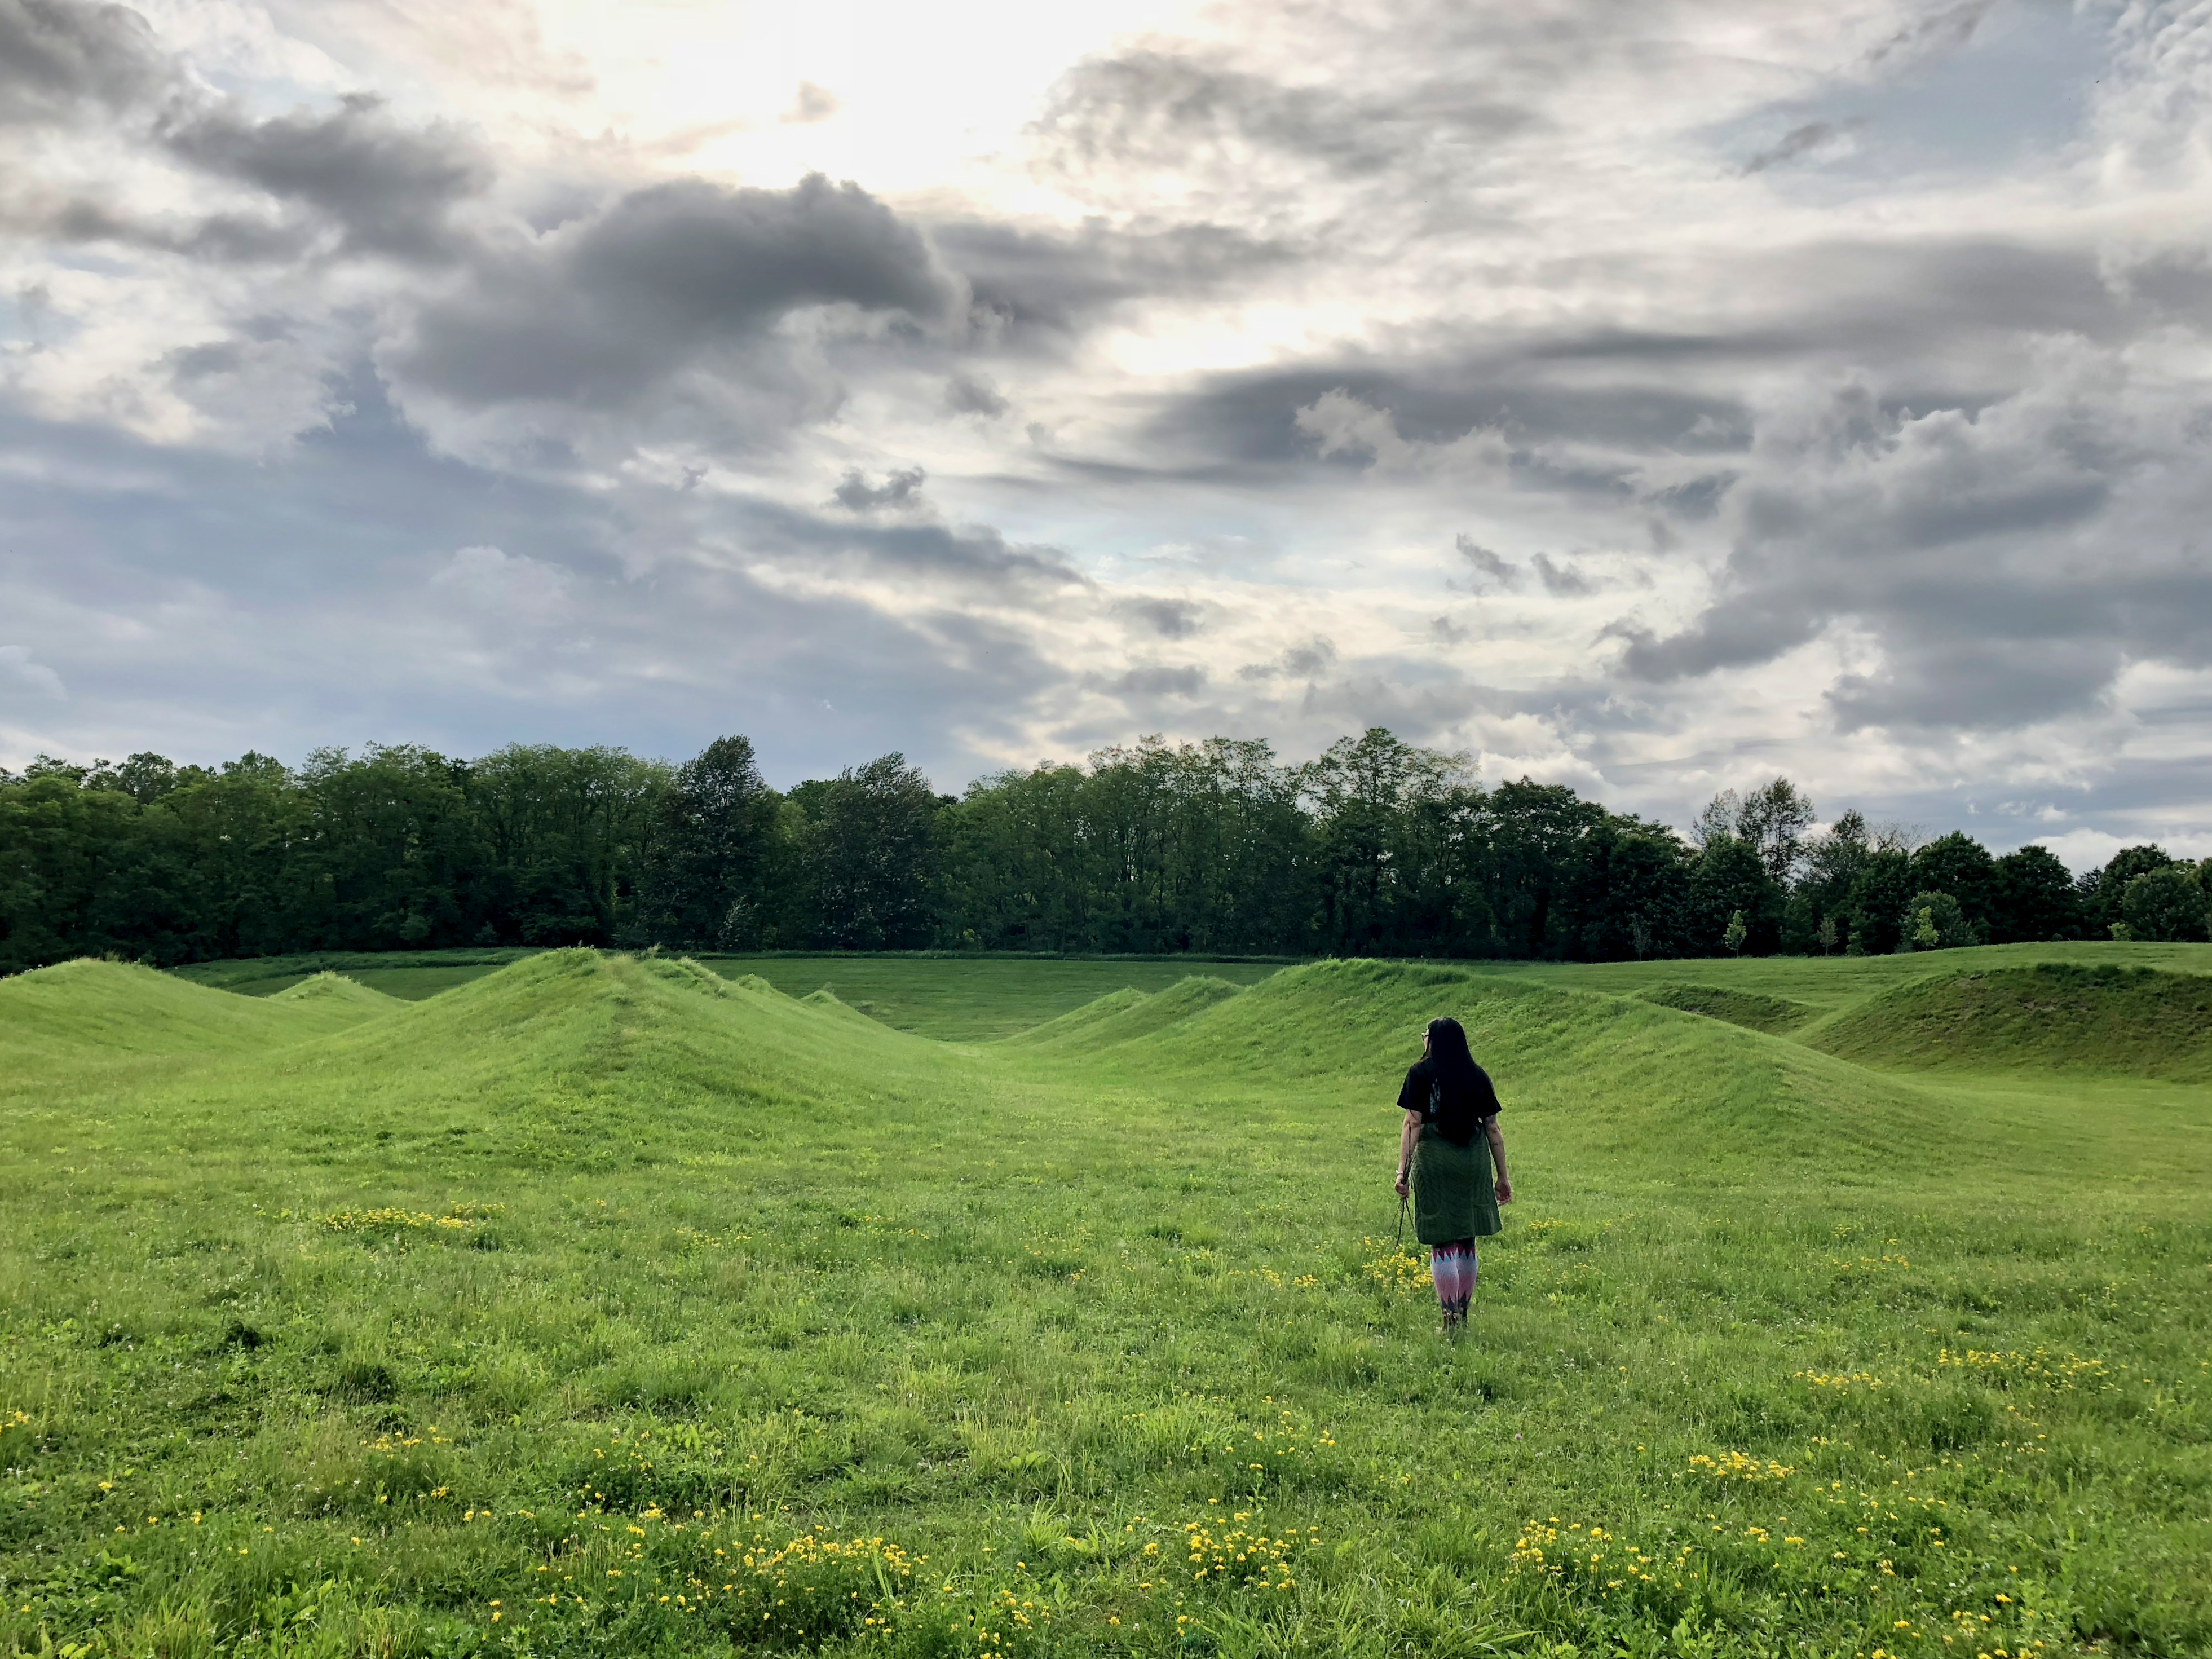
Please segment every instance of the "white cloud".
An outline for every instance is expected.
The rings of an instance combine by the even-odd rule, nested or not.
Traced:
[[[1434,441],[1402,437],[1392,412],[1367,404],[1346,391],[1335,389],[1294,412],[1297,428],[1314,439],[1322,458],[1340,454],[1369,457],[1371,471],[1384,474],[1424,475],[1454,480],[1498,483],[1506,478],[1510,451],[1503,434],[1493,428],[1473,428],[1455,438]]]
[[[539,624],[562,616],[572,609],[569,600],[570,574],[565,570],[524,555],[510,555],[495,545],[463,547],[432,574],[429,586],[435,592],[453,597],[477,610],[508,621]]]

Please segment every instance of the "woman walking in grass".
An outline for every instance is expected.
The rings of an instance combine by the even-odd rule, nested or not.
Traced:
[[[1409,1069],[1398,1100],[1405,1113],[1395,1189],[1402,1200],[1411,1193],[1419,1241],[1431,1247],[1432,1276],[1448,1333],[1462,1327],[1478,1276],[1477,1237],[1498,1233],[1503,1228],[1498,1206],[1512,1200],[1504,1143],[1497,1119],[1501,1107],[1490,1077],[1473,1060],[1463,1029],[1455,1019],[1444,1016],[1429,1023],[1422,1059]]]

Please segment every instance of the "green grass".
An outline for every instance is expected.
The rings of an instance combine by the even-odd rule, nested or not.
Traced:
[[[1689,982],[1784,998],[1832,1012],[1928,975],[1999,969],[2048,962],[2092,966],[2154,967],[2182,973],[2212,974],[2212,944],[2185,944],[2057,942],[1968,948],[1893,956],[1811,957],[1775,957],[1597,963],[1485,963],[1460,964],[1470,970],[1626,995],[1668,982]]]
[[[1804,1024],[1816,1011],[1809,1005],[1754,992],[1697,984],[1662,983],[1637,991],[1638,999],[1761,1031],[1784,1032]]]
[[[527,948],[378,952],[322,951],[271,957],[241,958],[184,965],[168,971],[191,982],[256,996],[272,995],[317,973],[334,971],[406,1000],[419,1000],[538,953]]]
[[[72,964],[0,984],[0,1654],[622,1655],[727,1651],[1296,1655],[2201,1655],[2212,1644],[2210,1088],[2130,1075],[2105,1047],[2069,1075],[1927,1068],[1918,1048],[1876,1066],[1622,993],[1686,983],[1847,1012],[1971,952],[1858,963],[1674,963],[1511,975],[1440,966],[1327,963],[1225,986],[1152,987],[1103,963],[1106,1003],[1013,1043],[963,1040],[1064,999],[1011,974],[921,983],[986,963],[901,963],[882,979],[964,1039],[932,1042],[859,1016],[862,963],[759,974],[559,951],[416,1003],[382,1002],[330,980],[262,1002],[112,964]],[[1391,1245],[1396,1079],[1435,1012],[1457,1013],[1499,1084],[1519,1200],[1492,1242],[1469,1334],[1447,1341],[1417,1266]]]
[[[797,996],[826,987],[842,1000],[894,1027],[948,1042],[981,1042],[1008,1036],[1074,1010],[1108,993],[1127,988],[1146,992],[1164,991],[1194,973],[1237,985],[1253,984],[1279,971],[1279,963],[1181,957],[1048,958],[892,956],[702,957],[700,960],[720,974],[757,974],[783,992]]]
[[[2092,1075],[2116,1074],[2197,1082],[2212,1081],[2212,975],[2045,963],[2032,967],[1933,976],[1899,986],[1824,1023],[1806,1035],[1821,1048],[1867,1064],[1984,1071],[2045,1069]]]
[[[1278,970],[1280,963],[1183,957],[1073,958],[844,955],[700,956],[701,963],[727,977],[754,974],[794,997],[822,988],[891,1027],[949,1042],[987,1041],[1012,1035],[1084,1006],[1103,994],[1127,988],[1149,992],[1170,988],[1195,970],[1237,984],[1250,984]],[[416,1001],[483,976],[533,952],[504,951],[399,953],[331,953],[200,964],[173,970],[188,979],[254,996],[285,990],[313,972],[336,970],[389,995]]]

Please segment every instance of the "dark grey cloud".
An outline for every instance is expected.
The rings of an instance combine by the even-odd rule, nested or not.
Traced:
[[[980,416],[991,420],[1008,413],[1012,405],[988,375],[960,373],[945,382],[945,406],[954,414]]]
[[[988,525],[950,526],[931,521],[881,523],[828,519],[760,499],[744,497],[710,502],[703,509],[717,526],[708,539],[742,556],[772,555],[800,568],[845,565],[883,575],[933,582],[954,600],[981,593],[1011,602],[1027,603],[1090,586],[1060,549],[1041,544],[1013,543]]]
[[[1317,635],[1305,643],[1287,648],[1279,657],[1271,661],[1246,665],[1238,670],[1238,678],[1251,683],[1282,678],[1314,680],[1327,673],[1337,662],[1338,650],[1332,640]]]
[[[1577,597],[1587,595],[1596,591],[1596,584],[1576,566],[1556,562],[1545,553],[1539,552],[1532,559],[1531,565],[1547,592],[1555,597]]]
[[[1122,601],[1118,609],[1160,637],[1174,640],[1191,637],[1201,631],[1206,608],[1195,602],[1177,599],[1150,598]]]
[[[1108,689],[1118,695],[1153,698],[1166,696],[1194,698],[1203,695],[1208,683],[1204,670],[1191,666],[1174,667],[1151,665],[1134,668],[1107,682]]]
[[[1954,3],[1936,6],[1911,20],[1868,51],[1864,61],[1875,66],[1900,57],[1909,58],[1960,48],[1969,43],[1996,0],[1954,0]]]
[[[1811,640],[1831,618],[1796,594],[1733,592],[1728,599],[1708,609],[1690,629],[1664,639],[1630,623],[1615,623],[1605,633],[1627,641],[1621,665],[1632,678],[1660,684],[1702,676],[1719,670],[1761,665]]]
[[[46,193],[21,174],[0,185],[0,223],[64,243],[107,242],[222,264],[295,260],[337,233],[334,252],[424,260],[449,253],[448,210],[492,183],[493,164],[481,143],[451,123],[410,127],[392,118],[380,97],[363,93],[341,98],[334,108],[256,118],[234,101],[213,98],[187,76],[135,10],[72,0],[0,0],[0,123],[97,121],[110,136],[133,140],[198,173],[255,189],[270,199],[276,214],[147,215],[117,206],[125,191]]]
[[[751,733],[780,784],[900,748],[952,787],[974,774],[955,729],[998,742],[1026,734],[1026,711],[1072,672],[1039,650],[1038,635],[963,602],[969,595],[1080,588],[1048,550],[1014,546],[988,530],[917,527],[888,534],[707,489],[680,496],[684,517],[667,517],[664,503],[481,469],[432,452],[388,404],[373,375],[345,381],[332,422],[283,455],[237,458],[143,442],[107,429],[34,421],[0,406],[0,447],[20,464],[0,544],[0,611],[28,652],[0,661],[0,728],[73,753],[145,747],[208,763],[255,748],[296,760],[323,742],[418,741],[465,756],[514,740],[615,744],[679,758],[730,730]],[[504,548],[508,561],[561,579],[574,601],[538,622],[430,580],[459,548]],[[803,570],[843,560],[913,580],[942,603],[890,611],[851,597],[796,595],[750,573],[763,560]],[[649,570],[628,574],[619,551],[645,532],[659,556]]]
[[[2116,639],[1979,639],[1957,635],[1941,640],[1914,640],[1909,631],[1891,629],[1896,667],[1883,674],[1844,674],[1826,694],[1840,730],[1853,732],[1870,727],[1991,729],[2029,726],[2075,712],[2093,702],[2108,688],[2125,661],[2125,651]]]
[[[1293,241],[1205,222],[1132,228],[1091,222],[1073,230],[1041,230],[1000,222],[961,220],[931,225],[931,240],[944,259],[968,282],[978,319],[1001,345],[1016,349],[1059,345],[1117,306],[1147,298],[1192,299],[1222,291],[1307,257],[1310,251]]]
[[[68,0],[0,0],[0,124],[49,123],[79,119],[131,106],[166,88],[171,74],[169,61],[140,14],[121,4],[84,4]]]
[[[2130,301],[2114,289],[2093,252],[1986,238],[1923,237],[1896,240],[1825,241],[1754,256],[1732,255],[1712,281],[1747,297],[1741,320],[1729,328],[1658,331],[1601,325],[1574,330],[1488,331],[1478,340],[1442,323],[1393,353],[1288,362],[1212,375],[1154,408],[1142,433],[1168,472],[1182,477],[1276,472],[1311,465],[1311,438],[1297,426],[1298,411],[1334,391],[1389,415],[1401,435],[1415,443],[1449,443],[1480,427],[1503,434],[1516,484],[1602,503],[1646,507],[1687,522],[1710,518],[1738,477],[1754,430],[1753,411],[1732,389],[1756,374],[1801,372],[1809,362],[1863,363],[1881,384],[1877,417],[1944,408],[1972,411],[2000,398],[2019,374],[2024,337],[2055,332],[2116,343],[2138,331],[2153,300]],[[1709,469],[1683,477],[1681,458],[1709,458]],[[1664,458],[1663,477],[1646,476],[1643,458]],[[1346,453],[1331,464],[1358,470],[1364,457]]]
[[[943,319],[957,300],[957,287],[939,267],[919,232],[859,186],[811,175],[790,190],[732,189],[696,181],[659,185],[624,194],[597,215],[527,243],[477,256],[461,291],[425,305],[392,363],[407,381],[469,407],[513,402],[621,403],[684,368],[714,369],[717,350],[756,341],[777,319],[801,308],[839,305],[922,319]]]
[[[1418,443],[1450,443],[1479,427],[1497,427],[1513,447],[1516,468],[1528,465],[1527,445],[1560,438],[1651,451],[1705,447],[1714,434],[1748,429],[1743,406],[1733,400],[1624,374],[1611,385],[1575,385],[1547,376],[1531,357],[1502,351],[1492,356],[1441,350],[1423,362],[1346,362],[1287,366],[1212,376],[1153,414],[1145,435],[1186,467],[1200,461],[1267,469],[1311,463],[1314,440],[1297,425],[1297,413],[1334,391],[1390,414],[1401,436]],[[1350,454],[1337,464],[1358,468],[1364,458]]]
[[[1475,542],[1470,536],[1462,532],[1455,539],[1455,549],[1474,570],[1477,578],[1509,589],[1518,586],[1521,574],[1517,567],[1498,553]]]
[[[1773,144],[1756,153],[1742,165],[1741,172],[1747,175],[1754,174],[1829,146],[1844,136],[1856,123],[1818,121],[1802,124],[1789,131]]]
[[[854,513],[866,513],[884,508],[908,508],[922,505],[921,489],[927,476],[925,469],[915,467],[908,469],[895,469],[886,474],[880,483],[871,483],[860,471],[854,469],[845,473],[831,494],[835,503]]]
[[[1607,630],[1625,642],[1620,665],[1632,678],[1662,684],[1768,662],[1838,626],[1860,629],[1878,645],[1883,665],[1844,675],[1827,695],[1841,728],[2003,729],[2095,708],[2130,661],[2160,661],[2193,669],[2212,664],[2212,571],[2188,540],[2170,540],[2172,528],[2203,511],[2201,442],[2129,407],[2127,393],[2100,385],[2097,401],[2044,389],[1974,412],[1889,413],[1862,387],[1844,390],[1821,411],[1799,410],[1781,422],[1791,434],[1764,442],[1725,507],[1737,539],[1711,604],[1686,628],[1665,637],[1628,620]],[[2144,543],[2120,526],[2141,522],[2162,526]]]
[[[256,121],[231,106],[204,110],[167,124],[164,137],[172,152],[202,170],[252,185],[282,201],[303,206],[342,228],[346,250],[422,260],[451,258],[454,251],[446,217],[454,204],[488,188],[494,173],[489,158],[472,138],[450,124],[410,128],[392,120],[380,97],[356,94],[342,99],[337,110],[323,115],[305,111]]]

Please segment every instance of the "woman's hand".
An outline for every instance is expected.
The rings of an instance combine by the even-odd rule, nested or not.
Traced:
[[[1407,1170],[1401,1167],[1398,1171],[1394,1184],[1394,1188],[1397,1195],[1402,1199],[1409,1195],[1409,1176]]]
[[[1494,1183],[1494,1193],[1498,1202],[1502,1205],[1510,1203],[1512,1200],[1512,1188],[1509,1180],[1500,1176]]]

